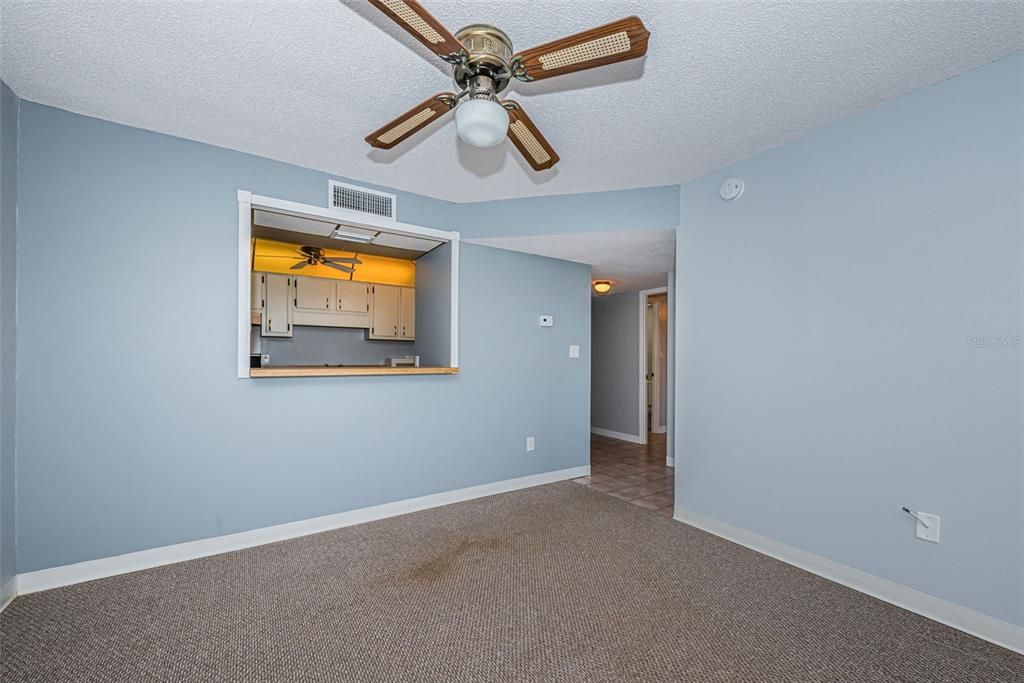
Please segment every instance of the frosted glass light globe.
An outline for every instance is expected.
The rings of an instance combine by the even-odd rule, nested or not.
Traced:
[[[504,107],[496,102],[485,99],[475,99],[466,101],[458,105],[455,112],[457,135],[467,144],[479,147],[493,147],[501,143],[506,137],[509,124],[508,114]]]

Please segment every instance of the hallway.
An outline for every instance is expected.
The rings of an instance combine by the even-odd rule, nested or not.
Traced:
[[[666,435],[650,433],[647,445],[635,444],[594,434],[591,435],[591,475],[573,481],[643,508],[648,509],[667,517],[672,517],[674,502],[674,468],[666,466]]]

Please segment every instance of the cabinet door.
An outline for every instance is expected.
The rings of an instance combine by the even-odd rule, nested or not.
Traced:
[[[403,339],[415,339],[415,289],[409,288],[401,288],[400,293],[400,337]]]
[[[339,280],[336,284],[336,310],[341,313],[367,313],[370,309],[370,285],[358,282]]]
[[[295,276],[295,292],[294,305],[297,310],[330,311],[332,306],[332,301],[334,297],[334,281],[329,279],[309,277]]]
[[[293,282],[291,277],[267,272],[264,276],[264,305],[262,329],[263,336],[292,336],[293,293]]]
[[[393,339],[399,337],[400,327],[400,287],[376,284],[371,286],[372,303],[371,308],[371,324],[370,337],[378,339]]]
[[[264,290],[264,274],[253,272],[251,276],[250,307],[251,324],[262,324],[262,317]]]

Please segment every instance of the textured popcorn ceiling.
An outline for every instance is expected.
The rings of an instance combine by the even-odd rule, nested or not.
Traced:
[[[639,230],[500,238],[471,239],[466,241],[489,246],[584,263],[592,265],[592,279],[611,279],[614,283],[614,292],[631,291],[667,285],[667,272],[674,270],[675,243],[676,230]]]
[[[547,0],[521,1],[424,0],[426,6],[452,30],[473,22],[491,22],[506,30],[520,49],[632,14],[640,15],[652,33],[647,58],[533,84],[515,84],[514,93],[563,159],[555,168],[538,174],[529,169],[510,143],[485,151],[458,143],[450,113],[392,151],[372,150],[363,136],[431,94],[452,89],[448,67],[381,14],[362,1],[196,2],[161,1],[105,2],[52,1],[2,3],[0,75],[22,98],[109,120],[228,147],[338,174],[456,201],[601,190],[680,183],[900,95],[969,70],[1024,46],[1022,2],[731,2]]]

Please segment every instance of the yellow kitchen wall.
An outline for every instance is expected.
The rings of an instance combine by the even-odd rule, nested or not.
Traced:
[[[302,245],[259,238],[254,238],[252,251],[253,257],[252,270],[260,272],[270,272],[364,282],[410,286],[415,286],[415,261],[363,254],[358,252],[324,249],[326,257],[358,257],[363,263],[354,266],[355,272],[350,275],[321,265],[309,266],[297,271],[289,270],[300,259],[296,251]]]

